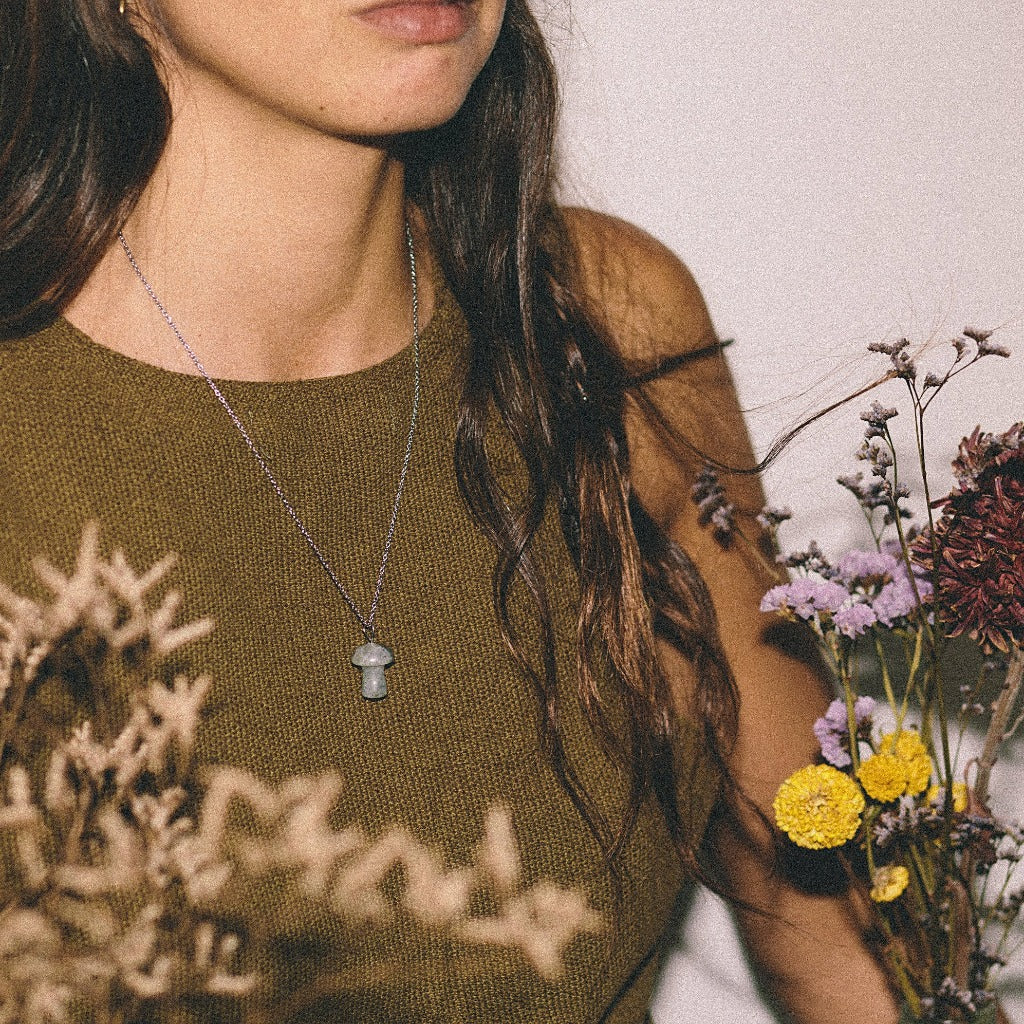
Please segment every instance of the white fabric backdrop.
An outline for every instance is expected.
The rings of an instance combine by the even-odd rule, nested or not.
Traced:
[[[618,214],[641,225],[679,252],[701,284],[721,336],[737,339],[729,355],[757,448],[763,452],[781,429],[883,371],[883,363],[863,350],[874,339],[944,342],[966,324],[1000,329],[999,339],[1018,350],[1012,361],[987,360],[950,392],[932,421],[932,476],[937,494],[947,490],[949,459],[959,438],[977,422],[998,431],[1024,416],[1024,201],[1020,198],[1024,173],[1024,11],[1019,0],[937,4],[932,0],[864,0],[849,7],[802,0],[699,4],[689,0],[576,0],[535,0],[560,64],[564,87],[563,198]],[[859,436],[859,404],[802,436],[767,475],[768,496],[798,513],[781,538],[790,549],[814,536],[835,553],[863,538],[858,514],[833,477],[852,470]],[[680,951],[671,961],[654,1008],[658,1024],[708,1019],[765,1024],[773,1019],[758,1001],[724,909],[702,895],[684,929]],[[1023,772],[1005,769],[1001,796],[1024,817]],[[1016,1000],[1011,1011],[1024,1021],[1024,1002]]]

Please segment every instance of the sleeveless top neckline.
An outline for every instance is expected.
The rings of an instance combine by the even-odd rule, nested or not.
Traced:
[[[249,380],[212,376],[214,382],[247,399],[259,401],[283,394],[291,398],[308,392],[313,399],[324,396],[373,388],[404,376],[412,380],[412,329],[410,324],[408,343],[391,355],[375,363],[351,372],[285,380]],[[32,336],[33,341],[45,335],[47,346],[78,350],[73,357],[138,387],[173,387],[188,381],[203,380],[198,374],[164,367],[130,356],[97,341],[64,317],[60,315],[45,332]],[[443,355],[443,339],[461,313],[449,288],[442,281],[435,284],[435,303],[429,319],[421,325],[420,338],[421,363],[435,360]],[[169,344],[186,356],[169,328],[165,328]],[[25,342],[17,340],[6,344],[18,345]]]

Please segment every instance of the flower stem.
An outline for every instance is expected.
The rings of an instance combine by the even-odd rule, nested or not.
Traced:
[[[992,769],[997,759],[999,748],[1005,737],[1005,733],[1024,681],[1024,651],[1019,647],[1015,647],[1011,654],[1003,688],[993,707],[992,718],[986,733],[983,749],[977,763],[977,771],[974,788],[974,795],[979,804],[983,806],[987,804],[989,783]]]
[[[896,718],[897,730],[901,730],[906,708],[905,703],[902,708],[898,708],[886,657],[880,639],[876,633],[874,642],[882,676],[882,680],[887,700]]]
[[[948,721],[945,703],[944,689],[940,661],[935,657],[934,668],[934,682],[935,694],[938,706],[940,731],[945,779],[944,819],[947,825],[944,831],[944,839],[947,852],[951,852],[950,841],[950,831],[947,824],[952,820],[953,804],[953,773],[948,731]]]
[[[852,770],[855,777],[859,771],[860,765],[857,724],[856,719],[855,700],[856,696],[852,686],[848,654],[844,652],[837,660],[846,705],[850,752],[852,763]]]
[[[906,953],[903,945],[894,932],[889,922],[877,903],[871,899],[867,888],[847,857],[840,854],[839,859],[854,890],[868,908],[886,940],[882,952],[888,962],[892,975],[904,999],[917,1016],[921,1011],[920,1000],[912,980],[913,972],[906,959]]]
[[[923,631],[919,625],[915,632],[914,648],[909,660],[907,684],[902,705],[902,712],[904,717],[909,709],[910,697],[917,684],[917,674],[920,668],[923,646]]]

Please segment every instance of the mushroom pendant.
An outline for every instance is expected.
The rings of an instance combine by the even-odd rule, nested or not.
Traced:
[[[379,700],[385,698],[388,694],[385,669],[394,662],[394,654],[390,649],[380,644],[370,641],[360,646],[353,652],[351,663],[362,671],[362,697],[369,700]]]

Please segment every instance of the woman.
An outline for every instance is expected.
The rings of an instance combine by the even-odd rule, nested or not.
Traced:
[[[522,0],[341,0],[326,4],[172,0],[20,0],[0,14],[9,57],[2,82],[2,281],[0,571],[15,587],[32,588],[31,556],[67,562],[85,519],[97,519],[137,566],[175,549],[188,613],[215,616],[218,630],[193,655],[217,680],[198,745],[201,759],[241,764],[269,777],[339,768],[349,782],[338,813],[375,833],[398,820],[460,862],[470,855],[487,804],[509,802],[523,842],[524,872],[584,886],[614,927],[573,947],[566,980],[553,986],[518,973],[473,979],[424,975],[325,1004],[313,1020],[642,1021],[680,883],[706,851],[724,890],[737,900],[748,947],[777,1003],[796,1021],[895,1022],[894,1002],[843,898],[804,894],[774,871],[773,842],[761,818],[779,781],[810,757],[811,724],[827,698],[814,672],[766,640],[756,607],[768,580],[702,528],[688,495],[697,464],[686,443],[729,464],[749,460],[742,421],[700,292],[679,260],[633,227],[589,213],[559,209],[552,198],[553,76],[536,23]],[[365,640],[392,666],[358,676],[348,663]],[[399,934],[346,956],[415,955]],[[307,955],[293,950],[289,986],[301,986]],[[752,482],[736,497],[748,516],[761,502]]]

